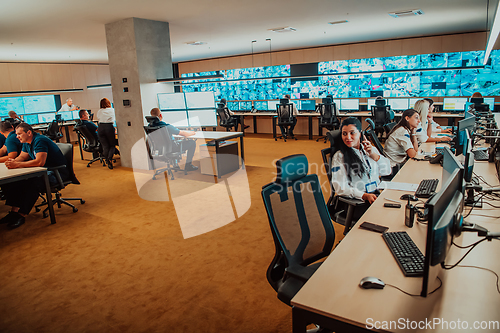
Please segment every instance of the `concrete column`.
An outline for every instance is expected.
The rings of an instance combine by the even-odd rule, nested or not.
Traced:
[[[145,115],[149,115],[151,108],[158,107],[157,92],[173,92],[173,84],[156,83],[158,78],[173,78],[168,22],[155,21],[137,18],[128,18],[105,25],[109,64],[114,105],[120,150],[121,166],[132,167],[131,150],[132,146],[144,136]],[[130,101],[130,105],[123,105],[126,100]],[[127,88],[128,92],[123,91]]]

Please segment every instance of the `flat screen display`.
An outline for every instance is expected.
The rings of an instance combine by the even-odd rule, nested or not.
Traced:
[[[422,98],[410,98],[409,101],[409,108],[414,108],[415,103]]]
[[[38,115],[36,114],[32,114],[28,115],[24,115],[23,118],[24,122],[25,122],[31,125],[35,125],[38,124]]]
[[[168,94],[166,93],[164,94],[158,94],[158,102],[160,110],[182,110],[186,109],[186,105],[185,100],[184,93],[172,93]]]
[[[177,127],[189,127],[187,115],[187,111],[168,111],[166,112],[162,112],[163,121],[169,124],[171,124]]]
[[[369,110],[371,110],[371,106],[375,106],[375,98],[371,98],[367,100],[368,111]]]
[[[54,112],[58,111],[56,106],[55,95],[41,95],[39,96],[23,96],[25,114],[30,114],[46,112]]]
[[[65,111],[63,112],[59,112],[58,115],[61,115],[61,119],[65,121],[71,120],[75,119],[73,117],[73,112],[71,111]]]
[[[188,114],[189,126],[194,127],[216,127],[217,123],[216,110],[214,109],[200,109],[198,110],[187,110]]]
[[[228,109],[232,111],[238,111],[239,109],[239,102],[228,102],[227,105]]]
[[[340,102],[340,110],[358,111],[359,109],[359,99],[342,99]]]
[[[299,110],[306,111],[314,111],[316,106],[315,100],[303,100],[300,102],[300,106]]]
[[[25,114],[24,113],[24,104],[23,97],[3,97],[5,98],[0,98],[0,116],[5,117],[7,117],[10,110],[14,111],[19,115]]]
[[[239,110],[246,111],[248,111],[252,109],[252,102],[239,102],[240,106],[239,104]]]
[[[73,120],[78,119],[80,119],[79,114],[79,110],[76,110],[72,111],[72,116],[73,118],[72,117]]]
[[[467,98],[444,98],[443,101],[443,110],[445,111],[464,110],[465,110],[465,103],[467,103]]]
[[[55,113],[45,113],[41,114],[38,114],[38,123],[49,123],[55,120]]]
[[[211,91],[204,91],[206,92],[201,92],[185,93],[186,105],[188,109],[193,109],[216,108],[214,93]]]
[[[388,103],[391,107],[392,110],[403,111],[409,108],[409,99],[403,99],[397,98],[399,99],[388,99]]]
[[[276,111],[277,109],[277,105],[279,105],[279,100],[274,100],[272,101],[268,101],[268,110],[272,111]]]
[[[268,110],[267,107],[268,107],[267,102],[263,101],[255,101],[254,104],[254,108],[259,111],[264,111]]]

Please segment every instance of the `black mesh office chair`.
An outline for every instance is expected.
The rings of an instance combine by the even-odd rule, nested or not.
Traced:
[[[62,198],[60,191],[70,184],[80,184],[74,172],[73,165],[73,145],[70,143],[56,143],[59,148],[63,154],[66,161],[66,165],[58,166],[59,167],[48,168],[49,171],[54,171],[58,183],[54,185],[51,185],[51,192],[55,194],[55,198],[51,200],[54,206],[56,203],[59,209],[62,204],[72,207],[74,213],[75,212],[79,211],[75,206],[67,201],[71,201],[78,200],[82,205],[86,202],[81,198]],[[69,175],[69,180],[63,180],[60,174],[60,170],[62,169],[65,168]],[[41,209],[39,208],[48,204],[45,200],[40,204],[35,206],[35,209],[38,213]],[[48,207],[43,210],[43,216],[45,219],[48,215]]]
[[[182,154],[179,150],[177,144],[172,139],[172,138],[166,126],[153,126],[154,121],[160,120],[156,117],[147,116],[148,125],[144,127],[147,139],[147,148],[150,159],[151,167],[155,172],[152,178],[156,180],[156,176],[166,171],[168,175],[170,175],[172,180],[174,180],[174,174],[172,170],[179,171],[178,162],[182,159]],[[183,174],[187,174],[186,169]]]
[[[327,175],[331,190],[329,199],[327,203],[327,207],[331,216],[335,222],[345,226],[344,231],[344,236],[348,232],[357,221],[354,218],[354,210],[366,203],[362,200],[336,195],[332,182],[332,160],[334,155],[340,148],[339,143],[341,139],[341,130],[335,130],[327,132],[327,136],[330,142],[331,147],[320,150],[321,152],[325,170]]]
[[[96,136],[92,134],[88,128],[80,122],[74,126],[74,131],[76,131],[79,136],[83,139],[82,149],[87,152],[93,153],[93,158],[87,165],[89,168],[91,164],[98,161],[103,165],[101,166],[106,166],[106,161],[102,154],[103,150],[101,145]],[[117,162],[114,159],[113,162]]]
[[[336,104],[331,102],[331,100],[327,99],[323,99],[323,103],[317,105],[320,113],[320,117],[318,117],[319,125],[319,133],[321,133],[322,129],[326,127],[330,131],[339,128],[340,123],[337,117],[337,111]],[[327,135],[317,138],[317,142],[323,138],[325,144],[328,139]]]
[[[287,138],[291,138],[297,140],[293,134],[290,130],[290,126],[295,125],[296,120],[293,114],[293,103],[282,103],[277,105],[277,125],[281,128],[283,128],[282,135],[276,137],[275,140],[276,142],[278,138],[283,138],[285,143]]]
[[[226,131],[230,131],[231,128],[234,127],[236,132],[238,124],[237,123],[231,116],[228,109],[223,103],[219,103],[218,105],[217,112],[219,119],[219,126],[226,128]]]
[[[375,105],[371,107],[372,116],[372,120],[373,120],[375,125],[374,130],[376,134],[377,135],[381,138],[383,137],[384,131],[384,125],[390,122],[390,117],[389,112],[390,108],[388,105],[380,106]]]
[[[386,136],[388,136],[390,132],[395,126],[398,123],[396,122],[391,122],[389,123],[384,125],[384,129],[386,134]]]
[[[16,118],[17,119],[12,118],[8,117],[10,118],[6,118],[5,121],[9,122],[13,127],[15,129],[21,122],[20,120]]]
[[[332,250],[335,238],[335,232],[323,196],[319,180],[316,174],[308,175],[308,162],[305,154],[287,156],[276,163],[277,169],[277,177],[275,181],[264,186],[261,193],[268,218],[275,245],[275,255],[267,270],[267,279],[281,301],[289,305],[291,300],[322,263],[317,261],[328,256]]]
[[[50,124],[46,131],[45,130],[42,134],[46,136],[50,139],[57,142],[63,137],[63,134],[61,132],[60,134],[58,122],[57,120],[53,120]]]

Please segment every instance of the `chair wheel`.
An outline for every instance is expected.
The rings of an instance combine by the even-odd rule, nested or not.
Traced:
[[[87,167],[90,167],[90,165],[87,165]]]
[[[85,200],[81,199],[83,200],[80,200],[81,204],[85,204]]]
[[[41,209],[37,207],[35,207],[35,211],[38,212],[40,212]]]
[[[78,212],[78,210],[75,206],[75,208],[73,208],[73,212]]]
[[[43,218],[47,218],[48,217],[48,213],[46,212],[43,213]]]
[[[277,138],[275,138],[275,141],[277,141]]]

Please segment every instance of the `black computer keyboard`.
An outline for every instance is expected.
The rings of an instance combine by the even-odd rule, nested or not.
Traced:
[[[381,234],[406,277],[418,277],[423,276],[424,258],[421,252],[409,236],[404,230],[400,232],[388,232]]]
[[[436,189],[439,182],[439,180],[437,179],[423,179],[419,184],[414,196],[424,198],[428,198],[433,194],[434,194]]]
[[[489,159],[489,154],[487,150],[476,150],[474,151],[473,152],[474,156],[474,160],[477,161],[488,161]]]

